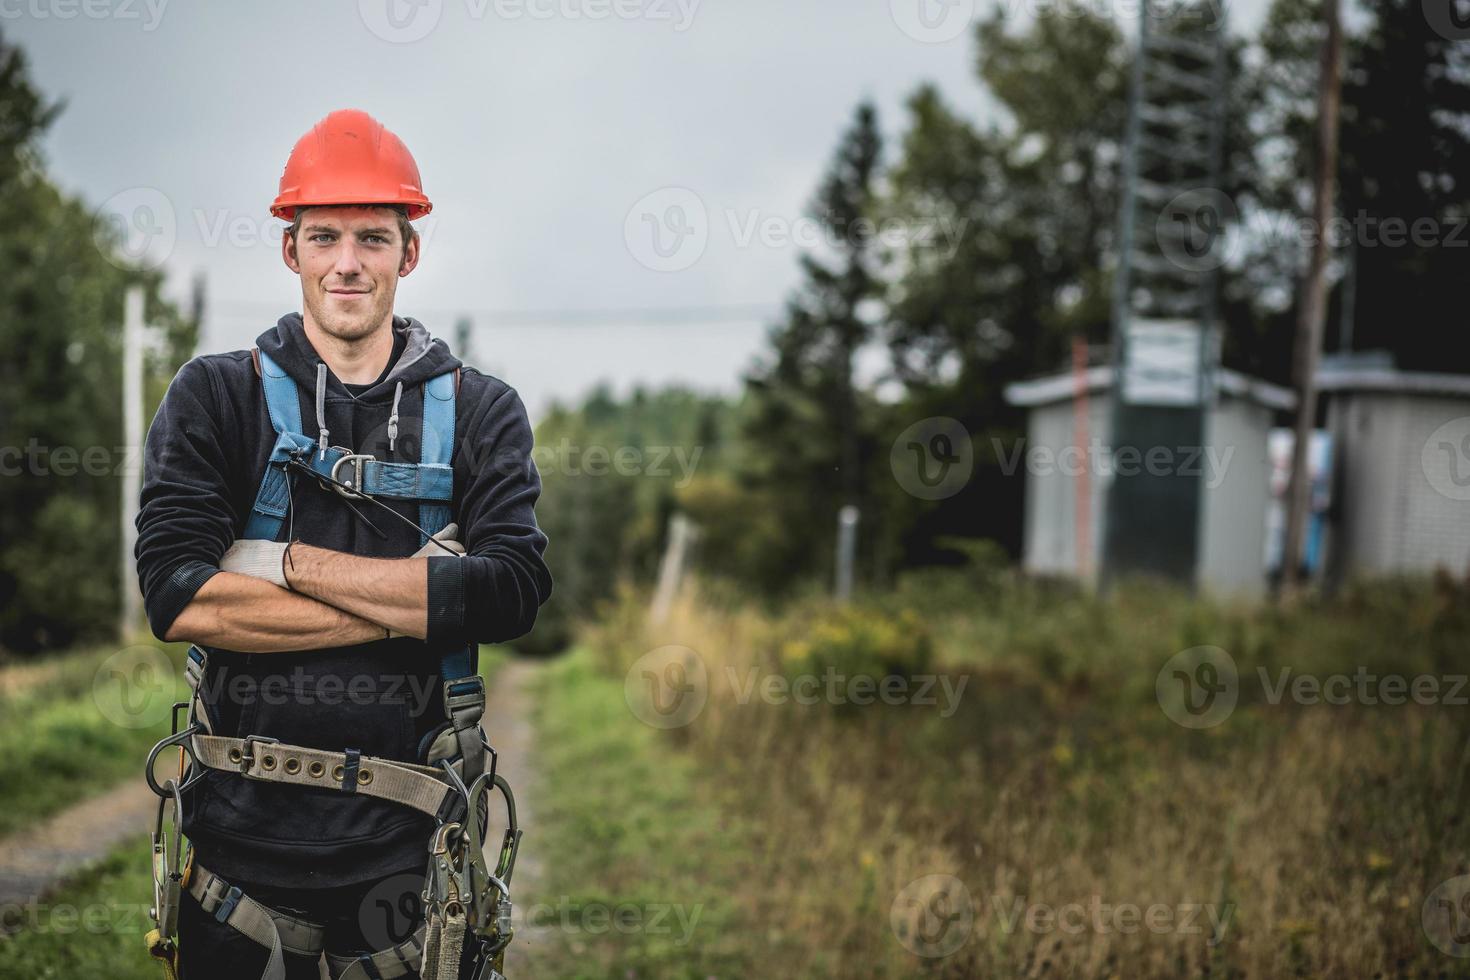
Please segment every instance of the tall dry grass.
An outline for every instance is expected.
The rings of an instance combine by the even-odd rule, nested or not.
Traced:
[[[1457,976],[1470,974],[1470,962],[1437,951],[1425,937],[1420,908],[1438,882],[1470,871],[1469,709],[1450,705],[1270,704],[1257,671],[1277,672],[1466,672],[1467,598],[1457,585],[1386,584],[1290,610],[1212,605],[1141,588],[1107,601],[1007,580],[981,599],[971,580],[903,587],[874,608],[912,603],[934,644],[935,672],[970,679],[952,717],[922,705],[806,706],[740,698],[747,671],[777,674],[814,617],[809,606],[767,617],[726,594],[690,592],[656,628],[645,620],[643,597],[626,593],[584,638],[608,676],[620,678],[641,654],[668,643],[694,649],[707,670],[709,701],[693,723],[666,733],[705,766],[706,786],[751,833],[741,893],[730,897],[759,929],[754,937],[782,976],[1124,977]],[[1170,722],[1154,698],[1154,678],[1173,652],[1205,642],[1229,649],[1240,667],[1240,705],[1222,725],[1193,732]],[[899,935],[936,935],[940,916],[960,908],[974,916],[962,946],[941,956],[934,943],[911,952]],[[1124,905],[1172,909],[1173,921],[1149,926],[1094,911]],[[1048,925],[1045,909],[1081,908]]]

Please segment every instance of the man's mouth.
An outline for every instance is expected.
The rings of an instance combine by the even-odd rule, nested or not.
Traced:
[[[368,290],[361,290],[330,289],[326,291],[331,295],[344,299],[350,299],[359,296],[367,295]]]

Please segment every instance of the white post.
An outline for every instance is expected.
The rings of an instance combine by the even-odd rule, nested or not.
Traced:
[[[860,515],[856,505],[848,504],[841,506],[838,517],[838,534],[836,560],[835,598],[840,602],[845,602],[850,598],[852,590],[857,527]]]
[[[666,548],[661,561],[657,587],[650,614],[651,621],[655,624],[662,623],[667,617],[683,578],[689,548],[696,534],[695,524],[685,515],[677,512],[670,516]]]
[[[120,569],[122,605],[119,626],[119,639],[126,644],[141,620],[142,608],[134,555],[137,536],[136,523],[142,479],[141,448],[144,437],[142,411],[143,384],[144,294],[142,286],[130,286],[126,292],[123,337],[123,403],[124,445],[133,465],[124,465],[121,483],[122,552]]]

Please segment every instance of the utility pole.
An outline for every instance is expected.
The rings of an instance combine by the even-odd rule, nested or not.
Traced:
[[[859,509],[851,504],[845,504],[840,509],[838,517],[838,531],[836,555],[836,569],[834,595],[838,602],[845,602],[850,599],[853,585],[857,528],[860,516]]]
[[[141,450],[144,436],[142,419],[144,319],[144,290],[135,284],[126,290],[123,331],[123,401],[124,447],[135,462],[122,468],[121,495],[122,548],[120,571],[121,614],[118,629],[119,639],[126,644],[140,621],[142,606],[134,557],[137,536],[136,523],[142,479]]]
[[[1092,531],[1091,526],[1092,507],[1091,474],[1092,458],[1088,452],[1090,437],[1090,395],[1088,387],[1088,345],[1082,333],[1073,336],[1072,351],[1073,385],[1073,443],[1082,462],[1074,486],[1074,541],[1078,579],[1086,587],[1090,587],[1093,581]]]
[[[1297,394],[1297,410],[1282,570],[1282,593],[1287,596],[1298,588],[1311,495],[1310,462],[1310,440],[1315,427],[1317,400],[1315,380],[1322,344],[1326,303],[1326,267],[1329,256],[1326,230],[1332,214],[1337,168],[1342,38],[1338,0],[1323,0],[1326,35],[1323,42],[1317,107],[1313,218],[1317,232],[1303,285],[1294,348],[1294,365]]]
[[[470,350],[472,330],[472,323],[470,317],[462,316],[456,322],[455,330],[456,336],[456,346],[455,355],[463,362],[468,363],[470,356]]]

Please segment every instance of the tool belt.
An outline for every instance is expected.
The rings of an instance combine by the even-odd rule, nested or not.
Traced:
[[[513,935],[509,885],[521,836],[512,791],[496,770],[496,754],[485,740],[480,725],[484,703],[483,680],[477,676],[444,682],[445,709],[451,723],[430,753],[430,765],[287,744],[263,736],[227,737],[212,734],[199,691],[207,660],[198,647],[191,647],[186,675],[194,692],[192,700],[174,704],[172,733],[151,750],[144,777],[161,800],[152,836],[155,928],[147,936],[150,953],[162,962],[167,980],[176,980],[178,905],[186,889],[205,911],[270,951],[261,980],[284,980],[284,953],[315,957],[325,953],[331,977],[341,980],[388,980],[417,973],[427,980],[457,980],[466,955],[476,980],[502,980],[504,953]],[[322,926],[265,906],[186,856],[181,833],[184,793],[210,769],[250,779],[330,789],[387,800],[434,817],[437,826],[429,841],[423,898],[426,922],[404,943],[369,954],[342,956],[323,949]],[[491,797],[497,791],[506,800],[507,825],[493,870],[484,853]],[[156,771],[160,755],[172,746],[180,749],[179,775],[159,783]],[[190,725],[179,727],[182,710],[189,709]],[[462,751],[472,741],[476,751]]]

